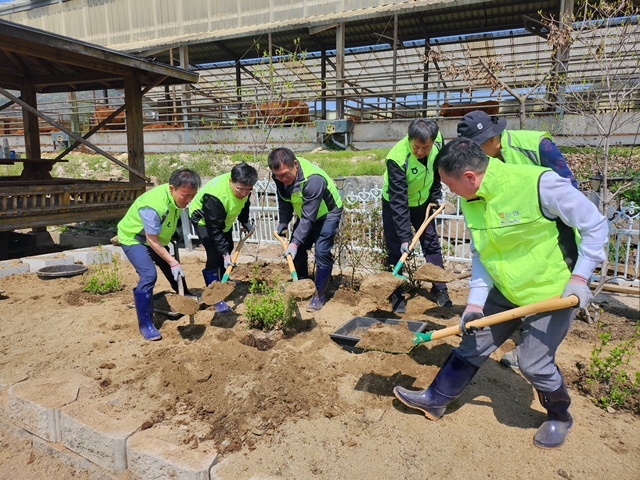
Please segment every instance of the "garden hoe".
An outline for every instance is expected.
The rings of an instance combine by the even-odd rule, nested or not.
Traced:
[[[430,216],[429,211],[437,204],[428,204],[426,211],[426,217],[424,221],[414,235],[411,242],[409,246],[409,251],[412,252],[430,221],[431,221],[445,208],[444,204],[439,206]],[[392,272],[394,276],[407,280],[407,278],[399,274],[399,272],[402,267],[408,256],[408,253],[403,253],[399,260],[396,264]]]
[[[299,280],[292,257],[289,253],[286,258],[288,263],[293,283],[286,286],[285,291],[295,297],[302,299],[307,299],[311,297],[316,290],[314,282],[310,279]],[[283,247],[283,250],[286,251],[288,246],[288,241],[280,235],[274,229],[273,234],[279,240]]]
[[[229,278],[229,276],[236,262],[240,252],[245,242],[253,233],[256,229],[255,225],[254,228],[249,232],[242,236],[238,243],[235,250],[231,256],[231,261],[233,265],[228,266],[220,282],[226,282]]]

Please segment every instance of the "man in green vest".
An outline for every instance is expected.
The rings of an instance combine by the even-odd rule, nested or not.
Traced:
[[[269,154],[268,164],[277,188],[279,207],[279,223],[277,229],[279,235],[285,234],[295,211],[297,217],[288,246],[283,256],[291,254],[299,279],[308,278],[308,251],[315,242],[315,260],[316,264],[315,281],[316,290],[307,306],[307,311],[318,311],[323,307],[333,265],[333,257],[331,252],[342,215],[342,201],[334,182],[323,170],[301,157],[297,157],[289,148],[277,148]]]
[[[585,308],[593,297],[587,282],[595,267],[605,259],[604,246],[608,237],[607,220],[585,196],[552,170],[531,166],[511,165],[487,156],[477,142],[460,137],[444,146],[436,160],[442,180],[455,193],[462,197],[461,206],[472,240],[472,272],[469,296],[460,324],[464,333],[458,347],[453,349],[428,389],[415,392],[398,386],[393,393],[405,405],[422,411],[427,418],[435,421],[442,417],[448,404],[458,397],[490,355],[518,329],[522,331],[517,346],[520,371],[537,391],[540,402],[547,411],[547,418],[534,435],[533,443],[540,448],[556,448],[563,444],[573,423],[569,410],[571,400],[555,360],[556,350],[566,335],[578,308],[571,308],[535,314],[471,331],[464,326],[470,321],[553,297],[578,296],[580,308]],[[574,232],[574,227],[579,233],[579,243]]]
[[[387,156],[382,191],[382,210],[383,228],[388,255],[387,261],[391,269],[395,266],[403,253],[408,253],[412,236],[411,227],[417,230],[424,221],[428,204],[440,205],[442,198],[440,177],[434,166],[434,161],[443,143],[437,124],[431,120],[423,118],[415,118],[409,125],[408,134],[391,149]],[[420,238],[421,248],[427,262],[443,268],[443,261],[441,247],[433,220],[427,226]],[[446,284],[434,281],[431,291],[438,305],[444,307],[452,307]],[[406,313],[406,306],[402,286],[391,295],[391,310],[398,313]]]
[[[490,116],[482,111],[473,111],[466,114],[457,125],[458,137],[464,137],[475,141],[480,144],[484,152],[490,157],[496,158],[506,163],[522,165],[536,165],[550,168],[562,177],[567,178],[577,190],[578,183],[567,163],[565,158],[553,141],[550,133],[525,130],[506,130],[506,119],[495,116]],[[518,368],[516,350],[511,350],[502,356],[500,363],[513,368]]]
[[[508,164],[535,165],[551,168],[562,177],[567,178],[575,188],[578,188],[578,183],[567,163],[565,158],[553,141],[551,135],[547,132],[542,132],[526,130],[506,130],[506,119],[495,116],[490,116],[483,111],[478,110],[467,113],[457,125],[458,137],[464,137],[475,141],[480,144],[483,150],[489,157],[496,158]]]
[[[202,271],[206,287],[213,282],[220,281],[223,273],[226,268],[233,265],[231,258],[233,248],[232,227],[237,218],[244,231],[251,232],[255,226],[249,220],[250,201],[249,197],[258,178],[256,169],[246,163],[241,163],[233,167],[230,173],[224,174],[214,178],[205,184],[198,192],[189,205],[190,220],[195,227],[196,232],[204,247],[207,255],[206,265]],[[216,311],[221,312],[231,310],[227,303],[222,301],[214,305]]]
[[[174,291],[178,292],[178,279],[182,281],[186,292],[188,292],[183,270],[179,262],[169,252],[167,247],[176,229],[182,211],[194,197],[201,184],[200,175],[189,169],[178,169],[171,174],[168,184],[162,184],[146,192],[136,199],[118,225],[118,239],[127,257],[139,275],[139,281],[133,292],[140,333],[147,340],[159,340],[162,336],[153,324],[153,289],[157,279],[156,264],[169,282]]]

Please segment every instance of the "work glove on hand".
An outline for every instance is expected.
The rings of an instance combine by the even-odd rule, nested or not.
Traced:
[[[234,267],[236,266],[236,264],[232,262],[230,254],[223,254],[224,266],[225,269],[229,267],[229,266]]]
[[[253,230],[255,227],[252,221],[250,221],[248,222],[242,223],[242,229],[248,233],[246,234],[250,234]]]
[[[297,255],[298,245],[294,243],[290,243],[282,256],[286,259],[289,254],[291,255],[292,260],[295,259],[296,253]]]
[[[279,236],[288,236],[288,224],[284,223],[279,223],[276,231]]]
[[[409,242],[403,242],[400,247],[400,251],[401,255],[405,253],[408,255],[411,253],[409,249]]]
[[[175,263],[171,264],[170,265],[172,276],[177,283],[180,276],[184,277],[184,272],[179,262],[176,261]]]
[[[483,308],[482,306],[476,304],[468,303],[461,317],[460,323],[459,325],[464,335],[465,334],[471,333],[479,329],[476,327],[471,327],[467,328],[465,323],[475,320],[477,320],[484,317]]]
[[[587,279],[579,275],[571,275],[562,293],[561,298],[565,298],[571,295],[576,295],[579,299],[579,308],[586,308],[589,303],[593,300],[593,295],[588,285]]]

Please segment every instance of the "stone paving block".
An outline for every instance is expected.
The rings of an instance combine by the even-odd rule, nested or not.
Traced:
[[[30,379],[13,385],[8,389],[6,414],[8,419],[25,430],[45,440],[52,442],[60,442],[60,410],[63,406],[76,401],[81,385],[88,383],[89,379],[73,375],[64,376],[41,379]]]
[[[0,264],[0,278],[16,274],[25,274],[30,272],[30,265],[19,261],[2,261]]]
[[[121,246],[111,245],[105,245],[101,247],[103,248],[102,249],[112,252],[112,258],[118,258],[122,261],[128,261],[128,259]]]
[[[36,272],[40,269],[49,266],[66,265],[75,263],[73,258],[60,253],[53,253],[51,254],[46,254],[35,256],[21,258],[20,260],[24,263],[28,264],[31,272]]]
[[[117,474],[127,469],[127,458],[126,447],[127,439],[142,426],[145,420],[143,416],[120,411],[115,403],[110,403],[109,399],[99,399],[74,402],[61,408],[60,421],[60,431],[63,445],[70,450],[110,472]]]
[[[217,460],[217,453],[213,451],[207,452],[202,452],[189,449],[186,445],[177,445],[164,439],[162,433],[155,427],[150,429],[138,432],[129,437],[127,444],[127,455],[129,471],[132,480],[157,480],[169,478],[173,480],[210,480],[210,470]]]
[[[79,262],[85,265],[88,265],[104,263],[111,263],[112,259],[112,251],[99,247],[92,247],[88,248],[84,248],[65,251],[63,253],[73,258],[75,263]]]

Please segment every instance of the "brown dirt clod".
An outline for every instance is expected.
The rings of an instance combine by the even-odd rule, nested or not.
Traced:
[[[305,279],[292,282],[287,282],[284,287],[285,292],[286,292],[297,299],[308,299],[314,294],[316,290],[315,283],[310,279]]]
[[[233,291],[235,287],[234,282],[229,281],[227,282],[214,282],[209,285],[205,289],[202,294],[202,300],[205,304],[209,305],[213,305],[217,303],[226,299]]]
[[[192,315],[196,313],[199,309],[199,304],[196,298],[187,296],[183,296],[176,294],[167,294],[165,297],[170,307],[170,311],[174,312],[178,312],[184,315]]]
[[[418,268],[413,275],[413,279],[418,281],[439,282],[447,283],[455,280],[456,278],[453,274],[436,265],[430,263],[426,263]]]
[[[368,276],[362,281],[360,288],[360,292],[371,297],[379,299],[386,299],[399,287],[404,283],[403,279],[395,276],[390,272],[383,272]]]
[[[406,323],[388,324],[377,322],[367,329],[356,346],[365,350],[373,350],[394,353],[408,353],[415,345],[412,340],[412,335]]]

